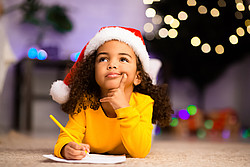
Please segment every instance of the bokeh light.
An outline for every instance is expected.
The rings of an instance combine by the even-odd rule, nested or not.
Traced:
[[[144,26],[144,31],[150,33],[148,32],[152,32],[154,28],[153,24],[151,23],[146,23]]]
[[[78,53],[72,53],[70,57],[73,62],[76,62],[80,54],[80,52],[76,52]]]
[[[152,31],[151,33],[147,33],[145,34],[145,38],[150,41],[154,39],[155,37],[155,35]]]
[[[196,114],[197,112],[197,107],[194,105],[189,105],[187,108],[188,113],[191,115],[191,116]]]
[[[237,10],[242,11],[246,10],[245,9],[245,5],[244,7],[243,3],[237,3],[236,6]]]
[[[32,49],[31,47],[28,51],[28,56],[30,59],[34,59],[37,58],[38,54],[38,50],[37,49],[32,47]]]
[[[211,48],[209,44],[208,43],[204,43],[206,44],[203,44],[201,48],[202,52],[207,53],[209,53],[211,50]]]
[[[231,35],[229,38],[230,43],[235,44],[239,43],[238,42],[238,37],[235,35]]]
[[[149,9],[146,9],[145,13],[148,18],[151,18],[155,16],[156,14],[156,13],[155,9],[151,8],[147,8]]]
[[[188,16],[186,12],[182,11],[180,13],[179,11],[178,18],[180,20],[187,20]]]
[[[178,114],[181,119],[185,120],[189,119],[190,116],[187,110],[183,109],[179,111]]]
[[[220,14],[219,10],[215,8],[213,8],[210,12],[210,14],[214,17],[218,17]]]
[[[250,138],[250,129],[243,129],[241,132],[242,139],[243,138],[245,139]]]
[[[222,138],[226,139],[230,138],[231,133],[230,130],[224,129],[222,132]]]
[[[47,59],[47,55],[48,56],[46,51],[44,50],[39,50],[37,57],[37,59],[42,60],[43,60]]]
[[[201,43],[201,39],[200,41],[199,37],[193,37],[191,40],[191,44],[194,46],[199,46]]]
[[[174,117],[172,117],[172,120],[170,124],[171,127],[176,127],[178,124],[179,123],[178,118]]]
[[[250,20],[248,19],[246,20],[245,21],[245,25],[246,27],[250,26]]]
[[[178,28],[180,24],[180,23],[177,19],[173,19],[172,23],[169,25],[173,28]]]
[[[159,36],[162,38],[166,38],[168,34],[168,30],[165,28],[161,28],[159,31]]]
[[[242,19],[243,18],[243,14],[241,12],[237,11],[236,10],[235,15],[236,19]]]
[[[146,4],[152,4],[154,0],[143,0],[143,3]]]
[[[153,24],[157,24],[155,25],[160,24],[162,23],[162,17],[159,15],[155,15],[152,19]]]
[[[218,0],[218,6],[222,7],[226,7],[226,3],[225,0]]]
[[[247,27],[247,31],[250,35],[250,26]]]
[[[164,21],[166,25],[167,24],[170,25],[173,21],[174,20],[173,16],[169,15],[167,15],[164,17]]]
[[[205,128],[209,130],[213,128],[214,123],[213,120],[206,120],[204,124]]]
[[[190,6],[196,6],[197,3],[196,0],[187,0],[187,5]]]
[[[199,5],[198,12],[201,14],[206,14],[207,12],[207,8],[205,6],[201,5],[200,7]]]
[[[198,129],[197,132],[197,137],[201,139],[204,139],[206,136],[206,131],[203,129]]]
[[[162,134],[162,129],[158,126],[156,126],[155,131],[155,135],[157,135],[157,136],[161,134]]]
[[[217,45],[215,48],[215,52],[218,54],[223,54],[224,52],[224,47],[221,45]]]
[[[168,33],[168,36],[171,38],[176,38],[178,34],[177,30],[173,29],[170,29]]]
[[[237,35],[242,37],[243,36],[245,35],[245,32],[243,28],[241,27],[237,28],[236,31]]]

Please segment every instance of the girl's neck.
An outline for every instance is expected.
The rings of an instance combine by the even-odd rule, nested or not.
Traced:
[[[114,109],[113,108],[109,103],[101,103],[101,106],[103,111],[107,117],[112,118],[116,118],[117,116]]]

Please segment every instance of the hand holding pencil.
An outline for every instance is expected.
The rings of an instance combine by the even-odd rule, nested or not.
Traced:
[[[70,142],[63,147],[61,153],[64,158],[68,159],[72,159],[79,160],[83,158],[87,155],[89,155],[90,150],[90,146],[87,144],[79,143],[64,127],[51,115],[49,116],[58,126],[59,127],[70,137],[73,142]]]

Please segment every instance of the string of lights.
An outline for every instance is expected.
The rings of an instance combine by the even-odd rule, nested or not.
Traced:
[[[152,18],[152,21],[145,24],[144,27],[145,34],[145,38],[150,41],[154,39],[154,38],[158,39],[170,37],[168,38],[177,38],[178,34],[178,30],[177,29],[180,25],[182,21],[188,20],[188,14],[184,11],[180,11],[178,14],[178,18],[174,18],[170,13],[164,16],[159,15],[157,11],[152,7],[148,7],[145,12],[146,17]],[[239,41],[239,37],[243,37],[245,35],[245,31],[250,34],[250,20],[248,19],[243,20],[244,11],[249,12],[250,8],[250,5],[248,5],[248,11],[246,11],[246,8],[242,0],[235,0],[235,6],[237,10],[235,13],[235,19],[241,20],[245,22],[245,27],[238,27],[228,38],[231,44],[236,45]],[[190,39],[192,46],[196,47],[201,46],[201,51],[204,53],[209,53],[211,50],[211,45],[206,42],[201,43],[201,37],[195,36]],[[217,4],[220,9],[213,7],[210,11],[211,16],[215,18],[220,17],[223,8],[227,7],[227,4],[225,0],[218,0]],[[204,5],[197,5],[197,0],[187,0],[187,5],[190,7],[195,7],[199,14],[204,15],[208,14],[208,8]],[[217,54],[223,54],[225,48],[222,41],[218,41],[214,49]],[[144,5],[151,5],[154,3],[160,3],[160,0],[154,1],[156,0],[143,0]],[[164,28],[165,25],[170,25],[171,29]]]

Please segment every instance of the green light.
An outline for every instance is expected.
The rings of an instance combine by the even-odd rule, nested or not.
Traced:
[[[175,127],[178,125],[178,118],[174,118],[173,116],[171,123],[170,122],[170,126]]]
[[[205,138],[206,136],[206,131],[202,129],[199,129],[197,132],[197,137],[201,139]]]
[[[197,107],[194,105],[189,105],[187,108],[188,113],[191,115],[195,115],[197,112]]]
[[[208,129],[212,129],[213,128],[213,124],[214,124],[212,120],[206,120],[204,124],[205,128]]]

